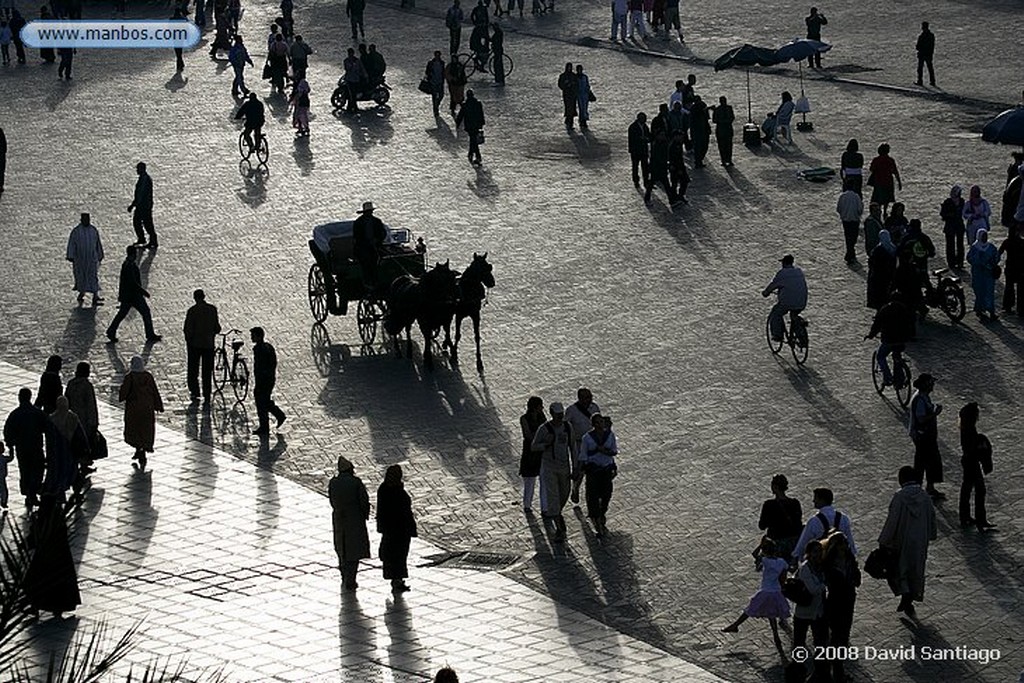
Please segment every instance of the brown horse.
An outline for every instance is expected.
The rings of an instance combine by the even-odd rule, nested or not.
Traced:
[[[437,263],[433,268],[418,279],[409,275],[404,275],[392,281],[387,296],[387,311],[384,322],[385,331],[394,337],[396,352],[400,358],[402,354],[399,343],[400,334],[404,329],[407,337],[407,356],[412,359],[411,325],[417,322],[424,337],[423,355],[425,369],[433,370],[432,342],[435,335],[445,323],[447,311],[457,305],[459,293],[457,282],[457,273],[450,268],[450,261],[443,264]]]
[[[472,320],[476,347],[477,370],[483,372],[483,365],[480,344],[480,318],[481,308],[487,294],[487,290],[494,287],[493,265],[487,262],[487,251],[482,255],[474,253],[472,262],[458,278],[460,296],[448,312],[444,325],[445,331],[445,340],[442,347],[450,349],[452,363],[458,364],[458,345],[461,338],[461,323],[467,317]],[[455,324],[455,335],[453,343],[451,335],[451,325],[454,318]]]

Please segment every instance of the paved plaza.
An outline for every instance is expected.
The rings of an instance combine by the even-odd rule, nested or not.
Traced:
[[[746,118],[744,73],[711,71],[708,62],[738,42],[778,45],[802,32],[806,5],[787,1],[759,14],[735,1],[712,3],[701,22],[684,6],[687,46],[651,39],[645,51],[608,42],[607,3],[560,4],[551,16],[503,20],[515,69],[504,89],[473,77],[488,120],[482,168],[467,165],[466,140],[447,115],[436,121],[416,85],[433,50],[447,45],[440,0],[418,0],[415,10],[369,4],[366,33],[388,59],[391,108],[335,117],[328,106],[349,32],[341,5],[319,1],[296,7],[297,29],[316,51],[309,64],[314,116],[309,143],[295,142],[283,100],[269,106],[270,175],[264,178],[239,175],[229,69],[199,49],[186,55],[184,78],[174,78],[174,54],[79,51],[73,85],[36,63],[0,71],[0,121],[10,142],[6,191],[0,199],[0,250],[9,257],[0,300],[5,316],[0,345],[7,411],[21,382],[33,387],[49,353],[92,362],[98,392],[112,403],[131,355],[143,353],[168,405],[150,475],[133,478],[125,451],[116,451],[95,476],[81,548],[82,623],[108,615],[116,626],[153,610],[139,654],[180,654],[186,641],[198,665],[225,664],[237,680],[303,679],[288,668],[330,680],[400,680],[449,660],[472,681],[697,680],[782,681],[782,666],[765,623],[749,621],[737,635],[720,634],[760,584],[748,553],[757,540],[756,518],[773,474],[784,471],[807,512],[815,486],[830,486],[851,520],[862,558],[874,547],[900,467],[913,456],[900,409],[873,393],[862,243],[856,266],[845,266],[834,182],[813,185],[797,177],[799,169],[836,165],[848,138],[857,136],[868,159],[879,142],[890,141],[905,182],[899,198],[940,242],[938,206],[952,184],[979,184],[997,212],[1010,150],[979,141],[980,125],[1020,97],[1022,48],[1012,26],[1016,2],[929,2],[938,41],[938,91],[912,87],[918,9],[871,0],[850,8],[820,6],[829,17],[824,74],[805,74],[815,128],[785,150],[736,148],[734,169],[721,169],[713,143],[707,168],[693,171],[689,206],[670,208],[658,194],[648,207],[630,183],[624,131],[640,108],[652,115],[677,79],[694,72],[706,101],[728,95],[740,121]],[[899,619],[885,584],[864,577],[851,640],[861,646],[933,645],[999,649],[993,662],[860,661],[849,668],[854,681],[1014,681],[1024,668],[1024,510],[1019,423],[1024,332],[1016,315],[986,326],[970,315],[957,326],[932,312],[907,354],[915,372],[935,373],[948,498],[937,506],[940,534],[929,555],[927,594],[916,625]],[[362,348],[352,315],[314,326],[305,295],[311,227],[349,217],[369,199],[385,221],[425,237],[429,259],[465,268],[475,252],[488,252],[498,282],[483,310],[483,374],[473,368],[470,337],[464,337],[461,369],[442,357],[433,374],[382,345]],[[530,394],[568,402],[583,383],[614,422],[622,452],[605,540],[570,515],[568,543],[554,546],[518,507],[519,416]],[[342,603],[333,568],[325,488],[339,454],[349,457],[372,490],[389,464],[402,463],[423,539],[415,558],[464,553],[510,561],[495,572],[444,567],[414,569],[407,605],[388,604],[383,580],[367,581],[356,606]],[[254,438],[255,408],[216,402],[209,419],[189,411],[181,324],[195,287],[204,288],[226,327],[264,326],[281,359],[276,399],[289,416],[279,443]],[[162,343],[145,348],[139,318],[128,317],[116,346],[104,345],[123,247],[133,239],[127,207],[139,159],[154,178],[160,248],[141,263]],[[810,360],[802,367],[765,349],[762,288],[789,251],[810,280]],[[959,528],[955,494],[960,482],[956,411],[968,399],[981,403],[981,428],[995,444],[995,471],[988,481],[992,535]],[[101,273],[108,306],[76,308],[63,247],[80,211],[90,211],[108,252]],[[596,95],[589,134],[565,134],[555,81],[566,61],[585,64]],[[286,659],[247,664],[223,648],[222,624],[235,624],[260,647],[259,624],[290,635]],[[781,90],[799,91],[795,65],[750,73],[755,119],[776,107]],[[273,2],[247,4],[243,25],[258,65]],[[500,594],[511,622],[547,635],[515,640],[486,626]],[[247,581],[250,594],[225,587],[230,614],[209,606],[203,588]],[[145,560],[119,570],[111,537],[146,538],[126,545]],[[219,579],[182,584],[181,575],[213,561]],[[243,568],[272,563],[299,573],[246,575]],[[71,633],[45,621],[36,627],[55,643]],[[184,641],[176,609],[189,614],[197,629]],[[293,628],[329,636],[305,648]],[[211,539],[199,549],[185,543],[194,528]],[[104,433],[119,434],[117,412],[110,410]],[[483,651],[480,639],[513,647]],[[140,580],[152,568],[163,581]],[[163,6],[138,9],[162,17]]]

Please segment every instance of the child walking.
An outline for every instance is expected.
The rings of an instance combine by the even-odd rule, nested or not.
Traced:
[[[789,603],[782,593],[781,582],[788,570],[788,561],[779,557],[776,545],[771,539],[763,538],[761,545],[761,561],[762,581],[760,589],[752,596],[747,607],[733,623],[723,628],[721,632],[732,633],[738,632],[738,627],[750,617],[767,618],[771,627],[776,647],[782,652],[782,644],[778,630],[778,619],[787,619],[790,614]]]

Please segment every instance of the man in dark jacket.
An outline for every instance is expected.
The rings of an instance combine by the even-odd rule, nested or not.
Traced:
[[[670,203],[674,203],[676,199],[675,192],[669,180],[669,142],[666,129],[660,129],[654,136],[651,145],[649,175],[646,186],[645,202],[650,202],[652,197],[652,190],[656,184],[661,184],[665,190]]]
[[[379,263],[379,249],[387,237],[387,231],[382,221],[374,215],[375,208],[372,202],[364,202],[362,210],[357,212],[361,216],[353,222],[353,252],[362,270],[364,284],[371,289],[377,286],[377,271]]]
[[[277,357],[274,347],[265,340],[265,332],[262,327],[255,327],[250,330],[253,346],[253,372],[254,382],[253,395],[256,406],[258,419],[258,427],[252,433],[261,436],[269,435],[269,412],[275,416],[278,428],[286,421],[286,415],[273,401],[272,394],[276,379]]]
[[[186,315],[183,328],[187,351],[187,384],[192,401],[198,401],[200,387],[199,380],[200,364],[202,369],[202,392],[204,407],[208,407],[210,402],[216,336],[221,330],[217,308],[207,302],[203,289],[198,289],[193,292],[194,305],[189,308]]]
[[[17,64],[26,64],[26,56],[23,42],[21,39],[21,30],[25,27],[27,22],[16,8],[12,13],[8,26],[11,31],[12,37],[12,41],[15,47],[17,60]]]
[[[32,405],[32,391],[23,387],[18,393],[19,407],[10,413],[4,427],[4,440],[10,451],[17,459],[20,478],[20,491],[26,498],[26,507],[29,512],[33,506],[38,505],[38,496],[42,485],[44,473],[44,436],[47,426],[47,416],[41,409]]]
[[[456,118],[456,125],[462,125],[469,136],[469,146],[468,159],[471,164],[480,165],[482,161],[479,146],[480,139],[485,122],[485,118],[482,104],[475,96],[474,91],[471,89],[466,91],[466,100],[462,106]]]
[[[140,270],[136,262],[137,250],[136,245],[129,245],[126,249],[126,256],[120,271],[118,293],[119,308],[113,320],[105,333],[112,344],[117,342],[116,332],[120,324],[133,308],[139,313],[142,318],[146,335],[146,342],[151,343],[159,342],[163,337],[155,333],[150,309],[146,300],[151,294],[142,286]]]
[[[346,14],[350,20],[352,31],[352,38],[354,42],[358,39],[357,32],[365,39],[364,24],[364,12],[366,5],[366,0],[348,0],[346,7]]]
[[[159,245],[153,222],[153,185],[152,180],[148,173],[144,162],[138,162],[137,167],[138,180],[135,187],[133,201],[128,207],[128,212],[133,213],[133,226],[137,236],[137,245],[155,249]],[[149,243],[146,245],[146,232],[149,236]]]
[[[894,382],[888,362],[888,356],[893,353],[901,354],[907,344],[915,335],[915,329],[913,312],[905,305],[903,295],[898,291],[893,293],[891,300],[880,308],[875,316],[871,327],[864,339],[873,339],[880,334],[881,340],[877,352],[877,362],[883,374],[883,386],[891,386]],[[906,383],[910,378],[901,378],[902,382]]]
[[[906,301],[912,310],[919,310],[923,313],[927,310],[926,299],[921,299],[921,287],[925,287],[925,296],[930,297],[933,290],[928,270],[928,260],[936,255],[934,243],[922,230],[921,220],[913,219],[908,224],[907,233],[897,248],[897,257],[896,286],[907,297]]]
[[[642,182],[646,186],[649,175],[649,147],[651,134],[646,122],[648,116],[643,112],[638,112],[635,121],[628,127],[628,149],[631,159],[633,184],[639,190]]]
[[[828,24],[827,18],[823,14],[819,13],[816,7],[811,7],[809,16],[805,18],[805,22],[807,29],[807,38],[812,40],[821,41],[821,27]],[[816,53],[808,57],[808,67],[821,69],[821,53]]]
[[[574,120],[577,114],[577,107],[579,88],[579,80],[576,74],[573,70],[573,64],[569,61],[565,66],[563,73],[559,76],[557,84],[562,93],[564,110],[564,117],[565,125],[567,130],[572,130]]]
[[[923,86],[923,67],[927,64],[931,86],[936,86],[933,64],[933,59],[935,47],[935,37],[929,28],[929,22],[922,22],[921,26],[922,30],[916,42],[916,48],[918,60],[916,85]]]

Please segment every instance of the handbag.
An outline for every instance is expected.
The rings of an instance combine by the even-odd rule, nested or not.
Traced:
[[[108,457],[108,446],[105,437],[97,430],[93,436],[91,447],[91,459],[94,460],[102,459]]]
[[[262,80],[270,80],[272,77],[272,72],[269,60],[263,65],[262,76]]]
[[[418,88],[422,93],[427,94],[432,94],[433,90],[430,83],[428,79],[424,78],[419,82]]]
[[[784,596],[798,606],[808,606],[813,602],[814,597],[809,590],[803,580],[795,577],[791,577],[784,580],[781,584],[781,590]]]
[[[478,145],[484,144],[485,138],[483,128],[476,133],[476,140]]]
[[[597,97],[596,96],[592,90],[588,90],[588,101],[592,103],[597,101]]]
[[[878,579],[887,579],[891,573],[896,560],[896,556],[892,549],[880,546],[870,553],[864,565],[864,571],[873,578]]]

